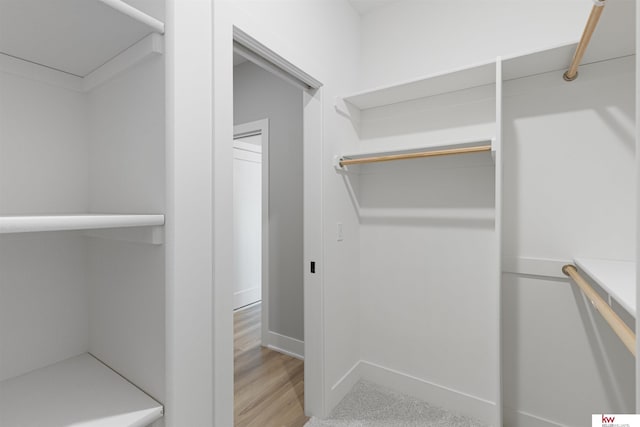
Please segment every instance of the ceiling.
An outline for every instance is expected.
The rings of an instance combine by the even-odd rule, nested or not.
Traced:
[[[364,15],[372,10],[382,7],[393,2],[398,1],[399,0],[349,0],[349,1],[353,7],[360,15]]]

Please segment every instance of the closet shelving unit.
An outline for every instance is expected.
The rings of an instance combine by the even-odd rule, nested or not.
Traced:
[[[148,215],[136,214],[132,215],[110,214],[79,214],[75,215],[50,215],[20,216],[0,216],[0,234],[32,232],[84,230],[155,226],[162,226],[164,223],[164,215]]]
[[[362,172],[366,166],[341,164],[342,160],[406,154],[452,148],[485,145],[490,141],[495,162],[495,207],[490,216],[494,218],[497,253],[498,257],[494,264],[497,284],[503,271],[502,248],[502,121],[503,86],[507,82],[546,73],[557,72],[559,81],[572,59],[578,43],[576,37],[576,42],[566,43],[539,50],[497,59],[496,61],[359,92],[336,99],[335,108],[338,113],[350,118],[360,137],[359,148],[351,152],[337,153],[334,157],[334,166],[337,171],[346,175],[359,175],[359,183],[353,187],[362,186],[362,181],[368,179]],[[417,101],[423,98],[462,92],[494,83],[496,92],[496,111],[494,132],[485,132],[474,136],[467,134],[461,138],[430,139],[423,144],[415,141],[408,144],[400,137],[397,145],[391,138],[384,138],[384,142],[371,144],[363,128],[372,116],[389,120],[395,111],[393,107],[405,103],[420,106]],[[578,258],[574,262],[584,271],[627,311],[635,317],[635,262],[582,259]],[[632,43],[613,43],[609,40],[596,40],[585,54],[583,65],[620,60],[636,53]],[[433,210],[415,210],[415,217],[447,217],[453,220],[475,216],[488,216],[475,212],[461,216],[457,209],[440,209],[436,214]],[[401,216],[392,209],[373,209],[356,205],[360,218],[373,216],[377,219]],[[535,274],[563,264],[559,261],[532,260],[526,263],[527,269],[526,274]],[[502,392],[499,385],[495,395],[495,411],[493,415],[485,416],[483,420],[496,425],[502,425]],[[496,338],[497,358],[492,370],[497,385],[501,382],[500,338]],[[489,291],[499,312],[501,295],[499,284]],[[500,337],[501,322],[499,313],[494,321],[496,337]],[[435,164],[426,160],[419,164],[426,169]],[[388,109],[390,114],[377,114],[378,109]],[[555,277],[563,276],[558,266]],[[423,120],[430,120],[427,112]],[[585,71],[584,79],[590,78]]]
[[[468,402],[455,409],[478,418],[491,425],[501,425],[499,318],[497,312],[500,292],[498,282],[500,268],[502,159],[501,148],[502,69],[500,58],[493,61],[355,93],[336,99],[335,108],[338,113],[349,118],[358,132],[360,141],[356,150],[335,155],[333,160],[336,171],[355,181],[348,186],[355,194],[364,190],[368,195],[382,190],[386,194],[366,200],[365,195],[352,194],[361,224],[385,224],[383,233],[391,233],[388,228],[397,222],[414,226],[432,222],[447,224],[449,236],[442,251],[452,251],[468,225],[472,223],[474,238],[485,250],[481,257],[489,265],[475,278],[474,288],[484,290],[478,305],[496,306],[495,312],[486,311],[477,319],[492,332],[481,337],[483,350],[473,349],[492,356],[482,368],[487,379],[481,391],[473,391],[473,382],[445,383],[433,379],[449,376],[455,381],[455,375],[435,373],[414,366],[408,374],[450,388],[481,397],[483,402]],[[454,293],[465,292],[460,281],[435,264],[433,272],[420,270],[420,275],[435,276],[426,283],[423,291],[417,290],[414,284],[395,283],[394,288],[397,295],[418,301],[425,297],[423,292],[438,300],[439,307],[448,306]],[[428,225],[411,236],[412,244],[421,238],[425,239],[423,250],[414,248],[427,263],[446,264],[430,246],[443,237],[436,234],[431,242],[432,228]],[[455,354],[460,343],[451,343],[431,325],[425,325],[425,339],[439,342]],[[466,321],[450,323],[460,340],[479,341]],[[477,262],[468,250],[458,251],[458,272]],[[430,390],[422,397],[439,396],[433,403],[446,406],[460,398],[440,395],[440,391]],[[406,138],[399,122],[420,129],[418,137]],[[394,206],[398,199],[393,193],[411,194],[416,191],[416,199]],[[443,114],[446,122],[453,122],[455,129],[439,128],[438,118],[430,113]],[[401,357],[385,367],[402,371],[409,368],[401,366],[408,361]],[[374,284],[377,299],[389,298],[382,283]],[[463,201],[469,185],[478,186],[473,201]],[[421,359],[428,360],[434,357],[429,350],[417,348]],[[429,178],[421,185],[419,175],[418,169],[427,171]],[[391,235],[393,243],[385,242],[392,247],[404,244]],[[437,190],[437,181],[449,181],[443,185],[448,190]],[[428,304],[417,311],[440,310]],[[398,320],[420,315],[416,313],[399,315]],[[463,312],[468,308],[452,307],[452,312]],[[468,126],[467,112],[473,117],[472,126]],[[371,231],[371,236],[378,238],[378,231]],[[403,331],[397,330],[392,335],[404,335]],[[405,226],[397,230],[404,236]],[[395,322],[389,315],[386,324]],[[423,131],[419,123],[428,123]],[[403,346],[395,340],[391,346]],[[451,360],[452,369],[458,362]],[[406,182],[407,177],[418,182]],[[387,200],[377,205],[381,197]],[[367,271],[374,266],[362,266]],[[379,166],[366,164],[381,162]],[[363,163],[350,164],[349,160]],[[397,173],[404,178],[392,177]],[[410,172],[404,173],[405,165]]]
[[[614,300],[635,319],[636,315],[636,265],[635,261],[585,258],[574,258],[574,264],[583,272],[609,296],[609,306],[612,298]],[[579,40],[574,43],[569,43],[530,53],[503,59],[503,73],[505,81],[513,80],[521,78],[549,72],[556,72],[561,73],[566,70],[579,46]],[[609,61],[620,60],[631,57],[635,55],[634,44],[628,40],[620,40],[617,34],[609,29],[605,29],[595,36],[584,55],[582,66],[599,63],[605,64]],[[594,6],[592,13],[602,13],[602,5]],[[624,13],[624,7],[619,10],[609,10],[604,13]],[[608,33],[613,33],[616,37],[613,43],[607,39]],[[577,77],[567,80],[568,84]]]
[[[636,316],[636,264],[632,261],[608,260],[599,259],[575,258],[575,264],[598,284],[612,298],[634,317]]]
[[[484,86],[494,85],[496,81],[496,61],[492,61],[425,77],[359,92],[336,99],[336,109],[354,120],[359,126],[362,113],[368,110],[412,101]],[[430,157],[432,152],[452,150],[450,154],[458,154],[457,149],[478,148],[490,146],[495,156],[498,141],[495,133],[444,141],[437,140],[425,145],[415,145],[390,149],[386,148],[381,150],[361,150],[334,156],[334,166],[338,169],[344,168],[340,161],[378,157],[395,156],[399,159],[406,158],[416,158],[415,154],[425,153],[425,157]]]
[[[66,0],[59,2],[40,0],[3,1],[0,5],[0,73],[20,81],[29,92],[48,91],[48,87],[86,95],[124,74],[147,60],[163,53],[164,23],[120,0]],[[116,366],[124,364],[121,358],[112,365],[108,357],[98,356],[89,348],[83,353],[57,349],[44,352],[56,358],[48,364],[27,354],[29,362],[15,364],[8,370],[19,374],[7,377],[4,370],[0,383],[0,425],[5,427],[68,426],[86,426],[141,427],[148,426],[163,417],[163,406],[141,385],[129,380]],[[63,237],[69,231],[84,230],[92,236],[141,243],[160,243],[164,220],[163,213],[143,214],[138,206],[128,215],[119,203],[112,213],[78,211],[61,208],[58,201],[52,209],[48,204],[53,198],[39,204],[26,196],[21,200],[29,200],[28,206],[38,206],[31,212],[0,200],[0,237],[5,248],[15,245],[37,245],[38,238],[51,239],[52,233]],[[3,298],[22,298],[11,281],[18,277],[21,282],[28,274],[19,271],[1,272],[6,285]],[[46,302],[36,295],[23,310],[40,311]],[[66,286],[60,298],[76,302]],[[82,235],[70,234],[60,239],[84,239]],[[67,313],[56,313],[50,322],[66,317]],[[164,294],[164,283],[155,283],[159,294]],[[18,340],[34,347],[34,339],[28,338]],[[64,140],[65,135],[63,130],[51,140]],[[67,272],[64,280],[84,274]],[[54,287],[63,283],[52,277],[50,286]],[[150,230],[154,237],[150,240],[141,231]],[[104,261],[113,264],[103,268],[117,269],[116,261]],[[144,246],[140,246],[131,253],[144,253]],[[159,140],[158,147],[163,152],[165,141]],[[105,353],[104,344],[100,343],[98,353]],[[158,249],[148,249],[157,259]],[[2,156],[11,156],[15,152],[7,150]],[[17,240],[27,235],[31,235],[28,240]],[[97,203],[109,206],[112,201]],[[68,267],[52,266],[54,270]],[[10,343],[3,335],[2,342]],[[146,337],[138,337],[147,344]],[[130,313],[119,313],[130,318]]]
[[[144,427],[161,418],[163,413],[163,407],[95,358],[88,354],[83,354],[5,381],[0,386],[0,409],[3,426],[74,426],[78,425],[96,427],[118,426],[137,427]]]

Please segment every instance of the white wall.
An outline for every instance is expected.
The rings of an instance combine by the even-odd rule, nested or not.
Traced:
[[[238,1],[214,3],[215,30],[214,61],[215,66],[214,89],[216,94],[214,120],[217,124],[215,139],[217,156],[223,156],[216,164],[214,181],[220,183],[216,190],[216,200],[229,201],[231,186],[221,184],[230,177],[232,118],[228,111],[232,98],[230,83],[232,67],[231,37],[232,25],[236,25],[322,82],[324,86],[310,102],[320,101],[322,118],[321,127],[323,145],[321,149],[322,193],[318,195],[324,201],[322,238],[324,247],[321,256],[317,258],[321,300],[316,301],[324,314],[324,339],[322,345],[325,364],[317,369],[322,378],[320,397],[324,401],[314,408],[307,408],[312,414],[323,415],[340,399],[331,387],[359,360],[358,269],[358,230],[357,219],[342,177],[336,174],[332,166],[332,157],[343,150],[353,149],[355,142],[355,132],[350,122],[336,113],[332,103],[335,97],[353,91],[356,85],[359,45],[359,18],[347,2],[341,0],[279,1],[262,2]],[[220,269],[223,261],[218,259],[216,266],[219,276],[215,285],[223,295],[219,300],[226,304],[224,282],[229,282],[230,273]],[[335,231],[337,221],[344,224],[345,240],[337,242]],[[221,385],[230,391],[232,379],[224,380],[224,365],[220,365]],[[220,204],[220,218],[230,224],[230,213]],[[221,247],[228,247],[232,236],[219,236]],[[218,311],[224,315],[224,307]]]
[[[88,159],[86,107],[84,94],[0,71],[0,213],[6,214],[79,212],[87,210],[88,178]],[[42,67],[31,65],[27,69],[40,71]]]
[[[422,398],[430,402],[480,419],[489,424],[496,423],[498,340],[496,317],[499,307],[494,291],[498,280],[495,223],[495,164],[490,154],[483,153],[350,167],[349,179],[357,178],[356,198],[360,217],[360,270],[361,354],[364,377]],[[495,133],[495,85],[482,87],[366,110],[361,115],[360,149],[385,150],[434,145],[439,143],[476,138],[490,139]]]
[[[635,82],[634,57],[581,67],[579,80],[566,85],[556,72],[509,82],[505,86],[504,122],[505,166],[504,252],[506,257],[563,260],[569,261],[576,257],[630,260],[635,259],[635,201],[630,195],[635,193],[635,115],[634,106]],[[574,427],[588,422],[585,414],[603,412],[622,413],[635,411],[634,368],[633,357],[576,289],[565,280],[520,274],[505,274],[503,281],[503,342],[505,402],[505,417],[510,425],[519,425],[538,417]],[[628,320],[629,314],[621,313]]]
[[[87,273],[86,264],[86,243],[82,236],[70,233],[26,233],[22,235],[3,235],[0,239],[0,381],[31,371],[85,352],[89,346]]]
[[[88,295],[86,287],[86,245],[81,235],[67,233],[40,233],[20,235],[2,235],[0,239],[0,380],[15,376],[79,354],[88,349]],[[53,213],[85,211],[87,207],[88,175],[88,157],[85,95],[2,71],[0,75],[0,214]],[[26,69],[41,72],[41,67],[27,64]]]
[[[269,327],[271,331],[300,341],[304,341],[303,284],[303,142],[302,90],[273,75],[249,61],[234,67],[234,125],[269,118],[269,258]]]
[[[565,0],[561,1],[545,0],[534,2],[523,0],[482,0],[478,1],[458,0],[405,0],[392,3],[368,13],[362,18],[361,85],[363,89],[411,79],[494,60],[496,56],[506,56],[550,47],[561,43],[578,41],[592,5],[590,0]]]
[[[164,182],[165,160],[164,127],[164,57],[156,56],[135,66],[88,94],[90,165],[90,211],[116,213],[164,213]],[[160,246],[92,238],[88,242],[88,273],[90,325],[90,352],[157,399],[164,402],[165,394],[165,326],[164,249]]]

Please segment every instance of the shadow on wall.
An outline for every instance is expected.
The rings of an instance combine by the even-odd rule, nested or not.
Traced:
[[[581,67],[579,79],[569,84],[563,81],[560,71],[505,83],[504,115],[504,256],[567,260],[577,257],[615,259],[631,259],[634,253],[635,208],[634,201],[635,163],[635,72],[632,57]],[[505,420],[514,425],[531,416],[569,425],[584,425],[592,412],[632,413],[635,409],[634,360],[615,335],[574,285],[567,280],[511,274],[503,274],[503,370],[505,405]]]
[[[580,79],[568,84],[556,75],[548,74],[506,83],[504,112],[504,170],[505,248],[508,256],[536,256],[542,258],[571,259],[575,256],[628,259],[633,256],[633,242],[629,231],[634,229],[634,206],[632,197],[635,168],[635,110],[633,61],[624,58],[613,63],[599,64],[583,67]],[[538,246],[555,252],[536,253]]]

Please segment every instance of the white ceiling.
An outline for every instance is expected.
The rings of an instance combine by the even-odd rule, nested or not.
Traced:
[[[372,10],[379,8],[393,2],[397,1],[399,0],[349,0],[351,4],[354,8],[360,15],[364,15]]]

